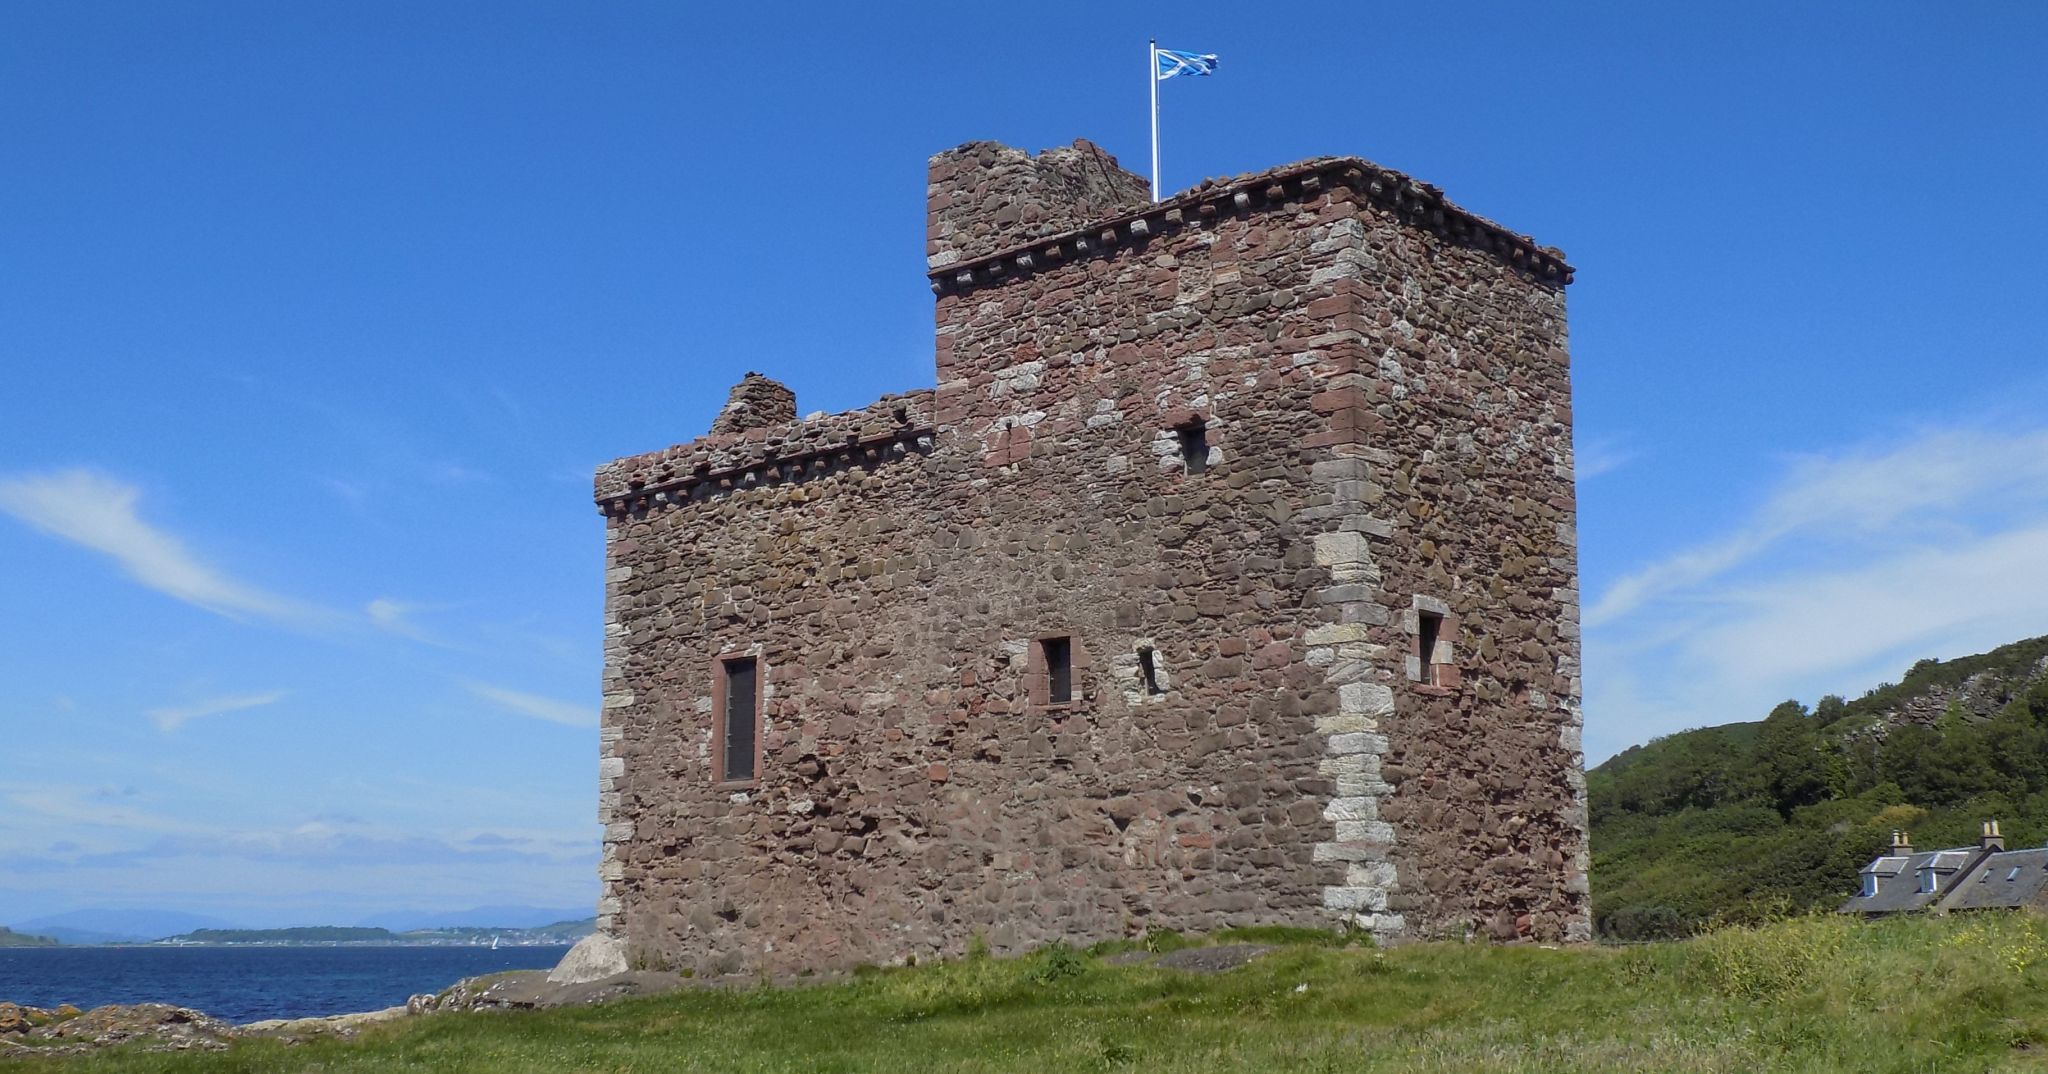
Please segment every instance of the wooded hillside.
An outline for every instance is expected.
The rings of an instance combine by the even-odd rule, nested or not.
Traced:
[[[1779,912],[1831,907],[1854,892],[1859,868],[1888,843],[1890,829],[1907,829],[1920,849],[1973,844],[1981,820],[1999,818],[2011,846],[2037,845],[2048,839],[2048,636],[1953,661],[1917,663],[1899,683],[1882,685],[1854,701],[1828,696],[1812,708],[1786,701],[1758,722],[1734,723],[1675,734],[1623,752],[1589,772],[1595,929],[1616,939],[1683,935],[1713,921],[1751,921]]]

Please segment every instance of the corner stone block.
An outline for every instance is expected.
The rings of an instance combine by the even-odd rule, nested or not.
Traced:
[[[1363,887],[1383,890],[1392,888],[1397,884],[1396,870],[1393,863],[1384,861],[1376,862],[1360,862],[1351,864],[1347,871],[1347,885],[1354,887]]]
[[[1326,842],[1316,844],[1313,853],[1313,860],[1320,863],[1351,863],[1384,860],[1385,847],[1362,842]]]
[[[1334,821],[1377,820],[1378,816],[1376,799],[1362,797],[1341,797],[1332,799],[1322,814],[1325,819]]]
[[[1355,754],[1383,755],[1387,750],[1388,742],[1384,735],[1360,732],[1334,735],[1330,737],[1327,746],[1327,753],[1336,756]]]
[[[1335,822],[1335,841],[1341,843],[1362,843],[1383,846],[1392,846],[1396,840],[1393,826],[1383,821],[1346,820]]]
[[[1327,887],[1323,891],[1324,905],[1327,909],[1347,911],[1375,911],[1385,909],[1387,904],[1387,893],[1381,889],[1358,887]]]
[[[1303,641],[1310,646],[1368,642],[1370,638],[1370,627],[1366,624],[1358,623],[1327,624],[1311,629],[1306,634]]]
[[[1314,536],[1314,560],[1317,565],[1336,568],[1362,566],[1371,560],[1368,541],[1363,534],[1350,531],[1330,532]]]
[[[1353,682],[1340,685],[1338,689],[1340,712],[1344,714],[1378,718],[1392,716],[1395,710],[1394,696],[1390,687],[1376,683],[1362,682]]]

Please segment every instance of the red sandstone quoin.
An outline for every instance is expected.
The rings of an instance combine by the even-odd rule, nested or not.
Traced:
[[[750,373],[705,438],[601,468],[595,494],[607,522],[600,927],[645,961],[714,972],[835,967],[962,952],[977,934],[999,951],[1167,928],[1349,924],[1386,939],[1447,936],[1585,940],[1588,929],[1574,494],[1563,256],[1453,206],[1435,189],[1356,158],[1319,158],[1149,202],[1145,183],[1088,142],[1036,155],[979,142],[931,158],[927,239],[936,317],[936,386],[803,422],[782,386]]]

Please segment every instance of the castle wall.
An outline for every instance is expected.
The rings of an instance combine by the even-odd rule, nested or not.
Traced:
[[[710,971],[830,966],[959,952],[978,933],[1000,951],[1168,928],[1347,922],[1383,935],[1583,937],[1585,914],[1568,390],[1559,263],[1485,231],[1447,231],[1433,190],[1372,188],[1381,173],[1336,161],[1133,210],[1071,234],[1034,230],[1034,249],[935,259],[938,387],[832,419],[723,434],[599,472],[608,525],[604,927],[648,958]],[[765,668],[760,778],[745,786],[716,785],[717,660],[753,653]],[[951,215],[951,234],[1001,234],[951,184],[982,181],[933,161],[934,218]],[[1076,698],[1049,700],[1041,639],[1072,638]],[[1445,617],[1437,668],[1410,660],[1421,611]]]
[[[1466,244],[1424,240],[1395,216],[1376,209],[1359,214],[1346,256],[1337,325],[1361,340],[1356,393],[1362,512],[1380,582],[1369,640],[1393,658],[1380,665],[1395,697],[1379,724],[1387,742],[1380,769],[1389,789],[1376,810],[1396,836],[1388,854],[1400,881],[1389,902],[1419,936],[1482,934],[1494,938],[1589,939],[1573,466],[1564,289]],[[1430,611],[1446,617],[1433,675],[1417,650],[1419,618]]]

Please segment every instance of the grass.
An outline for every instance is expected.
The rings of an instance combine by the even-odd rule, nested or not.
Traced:
[[[1290,933],[1254,934],[1288,946],[1239,970],[1208,976],[1104,963],[1103,953],[1054,948],[1019,960],[987,958],[862,974],[850,981],[806,987],[693,992],[574,1010],[438,1015],[373,1029],[354,1042],[241,1042],[225,1054],[149,1054],[120,1050],[72,1060],[0,1062],[0,1070],[98,1072],[637,1072],[1098,1071],[1491,1072],[2002,1071],[2048,1068],[2048,918],[2003,914],[1866,922],[1817,917],[1722,931],[1689,941],[1624,948],[1551,950],[1454,944],[1413,945],[1383,952]],[[1191,941],[1161,933],[1125,946],[1171,948]]]

